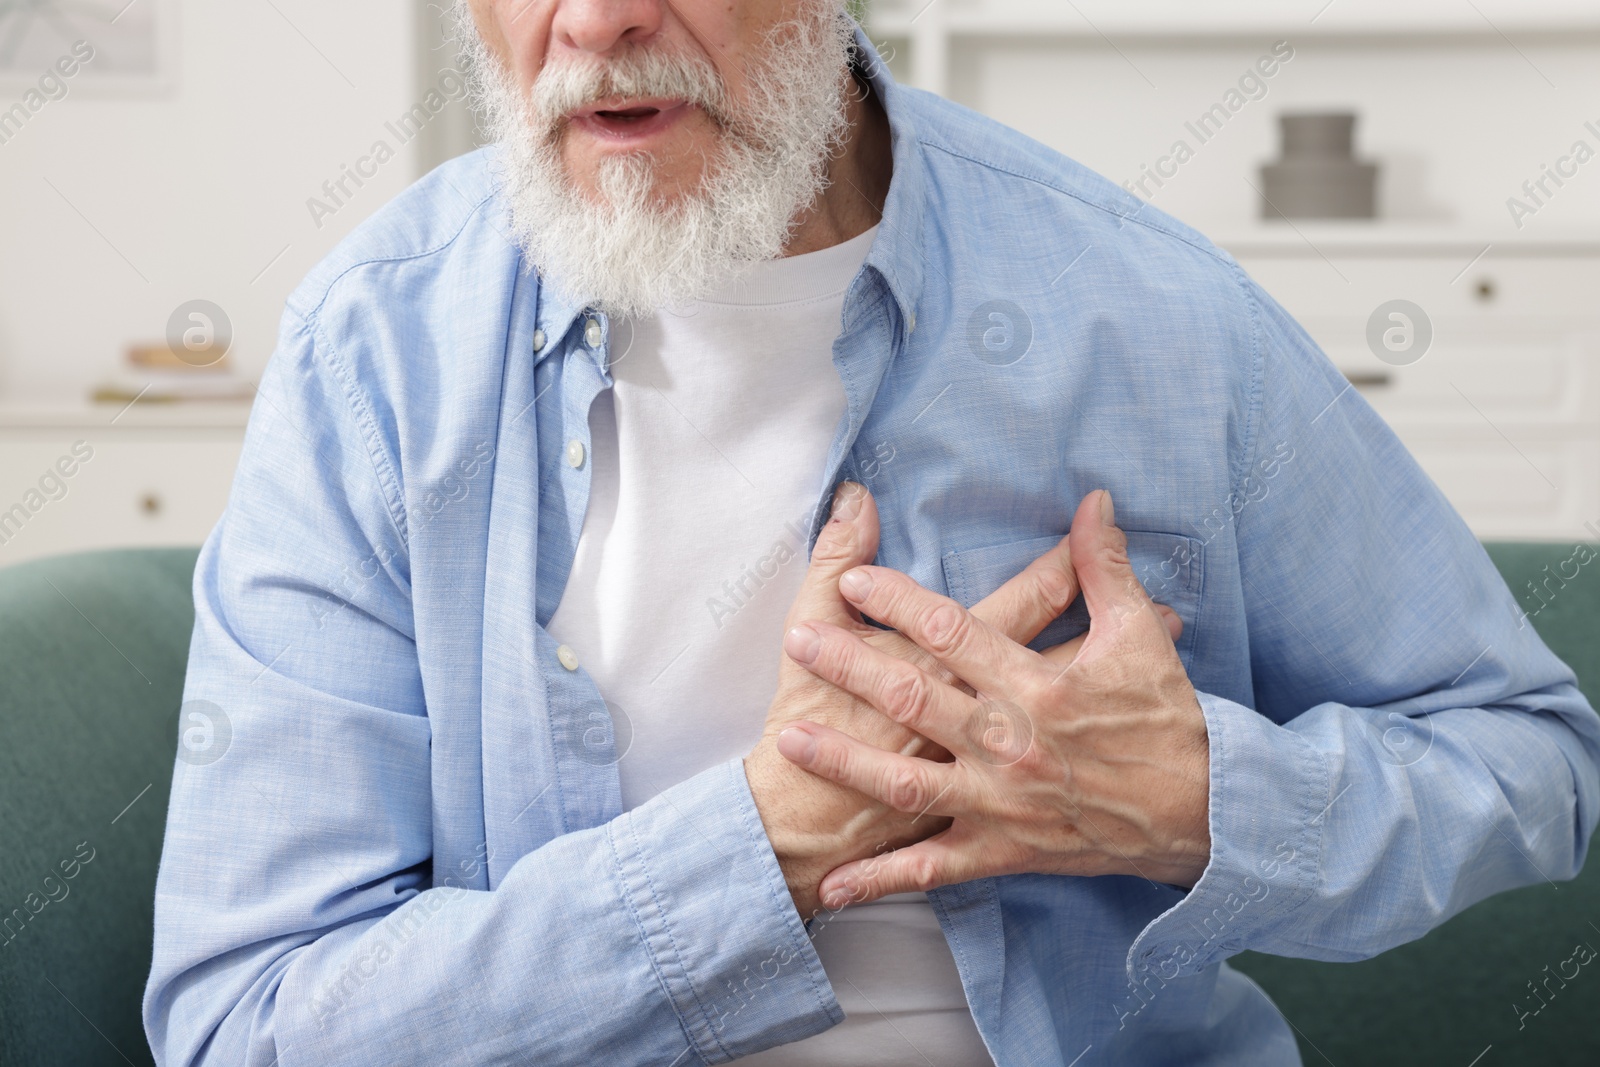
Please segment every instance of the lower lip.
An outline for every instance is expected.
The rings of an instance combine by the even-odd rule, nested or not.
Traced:
[[[689,105],[682,104],[658,111],[645,117],[627,120],[610,120],[594,115],[584,115],[573,120],[573,125],[585,131],[596,138],[611,144],[624,145],[634,145],[649,140],[676,125],[687,113]]]

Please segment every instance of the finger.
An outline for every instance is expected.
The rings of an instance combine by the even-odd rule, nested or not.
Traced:
[[[883,751],[836,730],[817,724],[802,721],[785,728],[777,738],[777,749],[788,760],[818,776],[855,790],[892,808],[919,818],[953,816],[962,813],[956,766]]]
[[[1099,490],[1087,495],[1076,512],[1069,535],[1078,579],[1090,618],[1091,630],[1113,628],[1142,619],[1153,620],[1158,617],[1154,604],[1135,575],[1127,551],[1126,536],[1116,525],[1110,492]]]
[[[979,839],[966,823],[957,822],[954,826],[917,844],[843,865],[826,875],[818,890],[824,905],[836,910],[850,904],[867,903],[895,893],[926,891],[1004,872],[987,869]]]
[[[1067,641],[1047,649],[1040,654],[1049,663],[1064,669],[1072,664],[1080,652],[1089,635],[1085,632]],[[1158,603],[1153,606],[1164,623],[1174,644],[1181,637],[1183,630],[1183,623],[1180,616],[1168,606]]]
[[[1045,663],[1039,655],[998,631],[953,600],[927,590],[902,573],[884,567],[856,567],[840,578],[840,590],[858,609],[901,632],[977,690],[994,695],[1005,694],[1030,673],[1039,673]]]
[[[870,491],[858,483],[844,482],[835,491],[829,520],[818,534],[805,578],[787,617],[786,628],[806,619],[819,619],[843,625],[859,621],[859,614],[838,592],[839,577],[853,567],[876,558],[879,540],[879,515]]]
[[[970,693],[972,688],[943,666],[927,652],[894,631],[885,630],[880,632],[885,636],[877,639],[874,643],[896,657],[901,658],[927,672],[939,681]]]
[[[1166,605],[1157,603],[1153,605],[1165,625],[1171,639],[1175,643],[1181,638],[1184,627],[1182,620],[1175,610]]]
[[[958,754],[966,748],[963,727],[971,721],[976,703],[973,698],[911,663],[875,648],[861,637],[835,625],[819,622],[805,622],[785,633],[784,648],[791,659],[819,677],[867,702],[888,718]]]
[[[1062,538],[1060,542],[987,597],[972,607],[972,613],[1017,643],[1026,645],[1075,601],[1079,594],[1078,581],[1072,565],[1068,538]]]
[[[1047,662],[1063,668],[1067,667],[1075,660],[1088,636],[1086,632],[1073,638],[1068,641],[1045,650],[1041,655]]]

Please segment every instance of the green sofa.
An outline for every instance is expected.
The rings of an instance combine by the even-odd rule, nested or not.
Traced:
[[[0,920],[0,1063],[8,1067],[41,1064],[150,1064],[138,1008],[150,957],[153,888],[161,844],[192,614],[189,586],[194,549],[110,551],[37,561],[0,570]],[[1528,1004],[1528,984],[1555,972],[1580,941],[1600,948],[1600,863],[1592,862],[1576,882],[1532,887],[1483,901],[1425,938],[1366,962],[1338,965],[1246,955],[1234,963],[1261,983],[1299,1032],[1306,1064],[1473,1064],[1600,1064],[1600,1031],[1591,1012],[1600,1004],[1600,975],[1586,967],[1536,1016],[1518,1022],[1518,1007]],[[1574,667],[1591,702],[1600,704],[1600,579],[1584,572],[1533,621],[1553,649]],[[1567,545],[1489,545],[1490,553],[1514,590],[1571,552]]]

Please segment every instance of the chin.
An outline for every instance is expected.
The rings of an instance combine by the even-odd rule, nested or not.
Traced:
[[[650,187],[650,199],[655,206],[666,209],[681,201],[690,199],[703,192],[706,176],[704,167],[697,165],[683,168],[682,172],[673,166],[656,164],[656,176]],[[654,154],[646,150],[632,150],[623,152],[608,152],[603,154],[603,159],[588,159],[580,161],[576,167],[569,166],[568,173],[574,187],[592,204],[606,204],[607,200],[600,187],[599,169],[602,161],[634,157],[650,158]]]

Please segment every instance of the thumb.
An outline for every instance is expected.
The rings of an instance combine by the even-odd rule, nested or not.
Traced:
[[[1112,498],[1107,490],[1099,490],[1087,495],[1081,503],[1069,530],[1069,546],[1091,623],[1091,628],[1120,625],[1125,621],[1142,616],[1159,621],[1153,603],[1134,573],[1127,551],[1126,535],[1116,526]]]
[[[874,561],[879,543],[879,517],[872,495],[864,486],[854,482],[843,482],[834,494],[830,519],[818,534],[804,581],[786,621],[786,630],[806,620],[820,620],[847,628],[860,622],[860,614],[843,597],[838,589],[839,578],[851,568]]]

